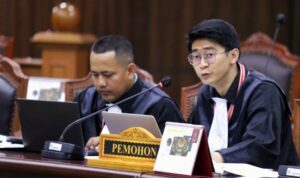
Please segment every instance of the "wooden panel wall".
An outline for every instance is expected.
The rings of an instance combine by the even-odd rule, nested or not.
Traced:
[[[300,2],[296,0],[195,0],[69,0],[79,7],[81,14],[80,32],[92,33],[99,37],[108,34],[120,34],[129,38],[135,46],[136,63],[153,74],[156,81],[165,75],[170,75],[173,79],[173,85],[166,91],[179,102],[179,96],[180,86],[189,85],[197,82],[198,80],[191,66],[187,63],[186,58],[187,52],[185,44],[184,35],[193,25],[202,20],[208,18],[222,18],[232,23],[236,28],[240,35],[241,40],[245,39],[254,32],[261,31],[271,36],[274,32],[276,24],[275,19],[277,13],[282,12],[286,15],[287,23],[282,27],[278,37],[278,41],[287,45],[293,53],[300,54],[300,38],[299,34],[300,26],[298,17],[300,16],[299,12]],[[21,57],[28,56],[39,57],[40,53],[38,48],[30,43],[30,39],[35,32],[51,29],[51,21],[50,17],[52,7],[60,2],[59,0],[0,0],[0,34],[2,34],[15,37],[16,42],[15,49],[15,56]]]

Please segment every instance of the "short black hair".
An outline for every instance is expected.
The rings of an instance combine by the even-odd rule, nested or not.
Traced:
[[[191,47],[194,41],[198,40],[199,39],[204,39],[204,38],[212,40],[216,42],[225,48],[225,51],[229,51],[235,48],[239,49],[240,51],[240,45],[239,36],[234,27],[229,23],[221,19],[207,19],[209,20],[204,20],[194,26],[189,33],[188,32],[185,36],[187,43],[188,50],[191,52]]]
[[[91,48],[92,52],[97,53],[103,53],[111,51],[114,51],[116,55],[117,60],[120,60],[120,62],[125,62],[125,64],[133,63],[134,62],[134,58],[133,49],[131,42],[124,37],[119,35],[108,35],[100,38],[93,44]]]

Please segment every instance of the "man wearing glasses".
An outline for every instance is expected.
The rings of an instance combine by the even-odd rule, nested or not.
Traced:
[[[189,52],[188,61],[192,66],[203,84],[198,97],[197,104],[189,119],[190,123],[204,125],[208,134],[208,142],[213,160],[217,162],[247,163],[266,168],[278,169],[279,164],[288,164],[295,165],[298,161],[298,157],[293,144],[292,138],[290,118],[290,110],[285,95],[276,83],[262,74],[254,71],[249,70],[242,64],[238,62],[240,54],[240,44],[238,34],[232,25],[225,21],[220,19],[210,19],[201,22],[194,26],[186,36]]]

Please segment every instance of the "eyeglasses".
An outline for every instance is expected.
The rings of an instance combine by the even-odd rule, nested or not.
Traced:
[[[199,65],[201,62],[202,57],[206,63],[210,64],[214,63],[216,59],[216,55],[228,52],[225,50],[226,51],[219,52],[211,51],[207,51],[202,54],[198,51],[195,51],[189,54],[187,58],[189,63],[192,65]]]

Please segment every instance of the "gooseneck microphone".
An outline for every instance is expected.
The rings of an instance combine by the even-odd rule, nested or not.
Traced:
[[[119,101],[111,105],[92,113],[84,117],[80,118],[73,122],[68,125],[63,131],[58,141],[46,141],[44,145],[44,147],[41,153],[43,157],[59,159],[83,159],[84,157],[84,153],[83,148],[73,144],[64,142],[64,136],[68,130],[69,130],[74,126],[92,117],[93,116],[98,114],[110,108],[125,102],[140,95],[141,95],[158,87],[167,87],[172,84],[171,83],[171,77],[168,76],[163,78],[160,82],[152,87],[135,94],[129,97]]]
[[[281,25],[283,25],[285,21],[285,15],[281,13],[279,13],[278,15],[277,13],[276,20],[276,24],[277,22],[276,28],[273,35],[272,43],[268,52],[268,54],[267,52],[269,58],[267,60],[264,66],[264,70],[267,74],[269,69],[268,67],[272,57],[272,52],[278,35]]]
[[[276,40],[278,36],[278,35],[281,25],[283,25],[285,21],[285,15],[283,13],[279,13],[278,15],[277,13],[276,19],[277,25],[275,31],[273,35],[272,44],[270,48],[269,55],[273,54],[272,53],[273,48],[275,44]]]
[[[111,105],[104,108],[79,119],[73,122],[66,127],[63,131],[59,139],[59,141],[64,141],[64,136],[67,131],[72,127],[77,124],[82,122],[90,117],[91,117],[100,113],[103,111],[108,110],[110,108],[127,101],[140,95],[144,93],[154,89],[154,88],[161,87],[168,87],[171,83],[171,78],[167,76],[168,77],[164,77],[159,83],[148,89],[141,92],[135,94],[129,97],[119,101]]]

